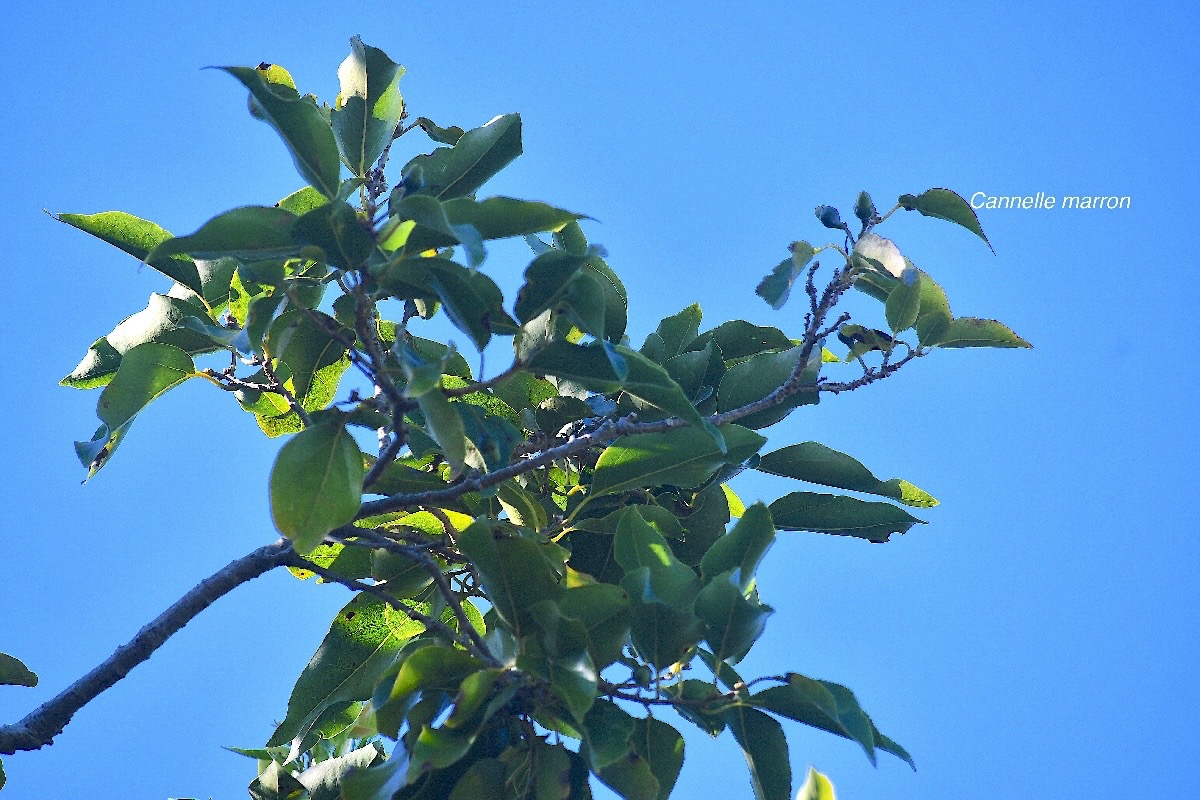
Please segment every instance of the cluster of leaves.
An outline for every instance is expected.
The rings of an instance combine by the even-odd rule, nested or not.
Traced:
[[[779,531],[814,531],[882,542],[922,521],[904,509],[937,505],[931,495],[900,479],[881,480],[856,459],[812,441],[766,451],[763,431],[823,395],[860,388],[939,348],[1028,346],[999,322],[952,316],[942,288],[873,231],[884,219],[864,192],[856,203],[857,237],[831,206],[816,209],[820,223],[839,232],[839,241],[819,248],[800,241],[757,289],[777,309],[799,283],[809,299],[801,330],[791,333],[734,319],[703,331],[699,305],[665,318],[636,350],[627,338],[627,293],[601,248],[587,242],[578,214],[543,203],[476,193],[521,152],[521,118],[510,113],[469,131],[409,117],[397,86],[404,69],[357,39],[338,73],[342,90],[332,108],[301,94],[279,65],[223,68],[249,91],[251,113],[276,129],[308,185],[273,205],[237,208],[212,218],[191,235],[174,237],[154,223],[119,212],[56,217],[121,249],[172,279],[172,287],[97,341],[63,384],[101,390],[96,435],[76,448],[90,476],[108,463],[138,414],[157,396],[196,377],[231,393],[268,436],[294,434],[280,449],[269,483],[273,519],[294,550],[293,573],[356,590],[294,687],[285,718],[263,748],[239,751],[261,760],[255,798],[527,798],[562,800],[590,797],[589,775],[631,800],[667,798],[684,762],[683,736],[656,712],[669,711],[714,737],[727,729],[746,754],[756,797],[791,798],[792,778],[782,719],[826,730],[859,744],[873,764],[880,749],[912,763],[905,749],[879,731],[846,686],[793,673],[745,680],[735,669],[760,637],[773,610],[761,598],[755,572]],[[512,366],[485,380],[452,346],[413,332],[440,312],[480,351],[497,336],[513,339]],[[483,268],[488,241],[524,236],[534,252],[512,306]],[[802,490],[745,507],[728,482],[746,468],[884,500]],[[955,222],[984,237],[968,204],[951,191],[902,196],[896,207]],[[850,287],[883,301],[888,331],[860,325],[830,313]],[[393,144],[417,128],[439,146],[406,162],[392,187],[384,173]],[[340,378],[354,366],[375,390],[338,399]],[[823,250],[839,263],[823,289],[814,282]],[[832,796],[823,777],[811,773],[803,796]],[[839,357],[824,345],[834,332],[848,350]],[[852,371],[843,381],[822,374],[828,368]],[[208,354],[219,361],[202,369],[194,359]]]

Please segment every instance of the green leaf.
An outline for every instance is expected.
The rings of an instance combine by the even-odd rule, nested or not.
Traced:
[[[478,201],[471,198],[462,198],[446,201],[443,206],[446,215],[451,224],[469,224],[477,230],[483,239],[487,240],[529,235],[540,232],[561,230],[568,222],[584,218],[584,215],[578,214],[540,202],[522,200],[500,196]]]
[[[601,670],[619,659],[629,635],[629,599],[627,593],[618,586],[598,583],[567,588],[558,601],[558,605],[563,614],[582,623],[587,633],[589,653],[596,669]]]
[[[296,215],[301,216],[329,202],[329,198],[310,186],[305,186],[281,200],[276,205]]]
[[[749,507],[731,531],[717,540],[704,555],[700,563],[702,576],[706,583],[725,571],[737,569],[740,573],[740,589],[745,592],[749,590],[759,563],[775,539],[775,530],[770,511],[760,502]]]
[[[657,800],[667,800],[676,782],[684,762],[684,739],[674,727],[653,717],[636,719],[629,740],[635,751],[648,765],[659,785]]]
[[[961,317],[953,320],[930,344],[942,348],[988,347],[997,348],[1032,348],[1031,344],[1016,334],[1009,328],[998,321],[966,317]]]
[[[38,683],[38,676],[27,668],[24,663],[12,656],[0,652],[0,685],[14,685],[30,687],[35,687]]]
[[[276,318],[269,330],[266,342],[267,351],[286,365],[291,374],[290,383],[294,397],[307,410],[313,410],[314,393],[319,389],[318,374],[345,359],[347,350],[344,340],[353,340],[353,333],[330,317],[320,312],[295,309]],[[333,336],[329,331],[336,331],[340,336]]]
[[[297,776],[300,783],[309,791],[311,800],[342,800],[341,789],[347,777],[354,772],[365,769],[385,758],[379,749],[375,744],[367,744],[346,754],[315,763]]]
[[[504,762],[494,758],[484,758],[471,764],[458,780],[449,796],[448,800],[480,800],[484,798],[506,798],[506,768]]]
[[[726,452],[722,453],[715,440],[701,428],[685,427],[661,433],[640,434],[618,438],[602,453],[597,463],[591,486],[591,497],[646,486],[672,485],[690,488],[703,483],[725,464],[739,464],[752,456],[765,443],[766,439],[738,425],[725,425],[719,429],[726,443]]]
[[[514,479],[503,483],[498,487],[497,498],[508,517],[514,524],[538,531],[547,525],[548,521],[545,509],[538,503],[536,498]]]
[[[922,289],[918,275],[914,275],[912,281],[900,280],[890,293],[885,305],[885,315],[889,326],[894,334],[912,327],[916,322],[919,314]]]
[[[769,507],[777,528],[785,530],[802,530],[859,537],[875,543],[887,542],[892,533],[905,533],[915,524],[925,524],[901,509],[888,503],[868,502],[844,496],[805,492],[794,492],[776,500]]]
[[[375,241],[372,235],[364,226],[364,222],[350,205],[341,201],[335,201],[320,206],[295,220],[290,235],[295,241],[320,248],[324,252],[326,263],[343,270],[351,270],[359,268],[375,250]]]
[[[479,574],[485,590],[497,613],[519,638],[532,630],[533,619],[530,615],[530,607],[542,600],[558,600],[564,591],[541,547],[531,540],[494,533],[492,526],[480,520],[459,534],[458,544],[460,551],[471,560]]]
[[[974,210],[966,200],[951,190],[940,188],[932,188],[917,196],[906,194],[899,198],[899,204],[907,210],[917,210],[923,215],[949,221],[959,225],[974,233],[986,242],[991,250],[995,252],[983,231]]]
[[[0,760],[0,789],[2,789],[6,782],[6,777],[3,766],[2,760]]]
[[[420,117],[413,123],[418,126],[434,141],[440,144],[455,145],[464,133],[463,129],[457,126],[441,127],[428,118],[424,117]]]
[[[324,195],[331,198],[336,196],[339,188],[340,161],[337,143],[329,122],[312,99],[298,97],[294,88],[288,93],[266,79],[260,71],[249,67],[220,67],[241,82],[250,91],[252,112],[272,126],[280,135],[288,149],[301,176]]]
[[[685,347],[696,338],[702,318],[702,310],[698,304],[692,304],[676,314],[663,319],[657,327],[656,333],[663,345],[663,357],[657,363],[676,356],[683,352]]]
[[[248,790],[252,800],[308,800],[309,796],[307,790],[294,776],[289,773],[277,762],[271,762],[263,772],[249,785]]]
[[[416,692],[429,689],[436,689],[450,693],[457,692],[464,678],[484,668],[479,660],[462,650],[451,646],[431,645],[420,648],[404,659],[394,679],[386,677],[375,691],[372,702],[375,707],[380,732],[393,738],[397,736],[401,718],[408,709],[408,701]]]
[[[202,285],[199,273],[192,259],[182,255],[166,256],[159,258],[147,259],[151,252],[161,243],[172,238],[171,234],[156,224],[123,212],[112,211],[89,215],[69,214],[54,215],[55,219],[91,234],[129,254],[198,294],[202,294]]]
[[[641,567],[627,572],[620,585],[630,594],[631,634],[632,643],[643,660],[661,671],[680,661],[704,636],[704,624],[693,612],[693,602],[699,582],[694,580],[688,584],[664,580],[665,571],[660,570],[656,573],[651,567]],[[671,593],[668,597],[659,593],[657,587],[662,587]]]
[[[60,384],[74,388],[89,389],[106,385],[117,372],[124,354],[139,345],[151,342],[173,345],[191,356],[219,349],[211,339],[186,327],[186,322],[190,317],[206,323],[210,320],[201,308],[187,301],[161,294],[151,294],[147,308],[123,320],[106,336],[93,343],[84,357],[70,374],[61,379]]]
[[[876,763],[873,724],[849,689],[836,683],[811,679],[795,673],[788,673],[788,684],[774,686],[750,696],[748,702],[778,715],[842,736],[858,743],[863,749],[872,764]]]
[[[143,408],[162,394],[196,375],[193,361],[187,353],[172,345],[156,343],[147,343],[136,346],[124,354],[119,368],[100,396],[97,406],[97,415],[103,424],[91,443],[76,442],[76,450],[81,460],[89,469],[89,477],[101,468],[115,450],[123,436],[126,428]]]
[[[522,323],[527,323],[540,315],[545,311],[558,305],[572,280],[578,275],[587,260],[583,257],[557,250],[550,250],[536,257],[524,272],[525,283],[518,292],[514,310],[515,317]]]
[[[723,412],[744,407],[765,398],[781,387],[791,376],[799,364],[804,348],[796,346],[783,351],[762,353],[750,357],[729,369],[721,380],[717,395],[717,410]],[[756,412],[738,420],[739,424],[752,429],[764,428],[779,422],[798,406],[819,403],[819,391],[803,388],[776,406]],[[800,380],[801,387],[814,387],[821,364],[820,348],[814,347]]]
[[[408,761],[401,753],[365,769],[356,770],[346,775],[341,787],[343,800],[390,800],[406,785]]]
[[[527,673],[539,676],[548,681],[551,689],[569,711],[575,723],[581,723],[596,698],[598,672],[587,651],[588,637],[582,622],[564,616],[554,600],[541,600],[529,607],[529,614],[541,635],[523,637],[521,651],[517,659],[517,668]]]
[[[585,739],[582,750],[592,771],[606,785],[626,800],[657,800],[660,796],[660,785],[647,759],[640,754],[632,742],[637,721],[609,700],[598,700],[589,712],[584,724]],[[664,758],[661,765],[665,773],[670,763]]]
[[[379,235],[380,246],[386,250],[393,251],[403,248],[406,254],[419,254],[427,250],[452,247],[460,243],[459,237],[454,230],[443,205],[435,198],[428,195],[406,195],[401,192],[394,192],[389,202],[389,214],[391,218]]]
[[[551,375],[578,383],[594,391],[605,393],[617,390],[628,373],[625,360],[608,347],[599,344],[579,345],[559,340],[538,349],[529,360],[528,366],[531,371],[539,375]]]
[[[837,800],[833,785],[825,775],[810,767],[809,768],[805,782],[798,792],[796,800]]]
[[[338,69],[340,89],[330,120],[343,161],[356,176],[365,177],[394,135],[404,107],[398,84],[405,71],[403,67],[395,63],[381,50],[365,45],[357,35],[351,38],[351,52]]]
[[[926,273],[921,272],[919,277],[920,287],[920,306],[916,324],[916,329],[919,343],[923,346],[929,346],[939,340],[951,323],[952,317],[947,298],[941,287]]]
[[[686,347],[686,351],[702,349],[708,341],[716,342],[726,362],[739,360],[766,351],[792,348],[794,344],[779,328],[757,326],[742,320],[731,320],[701,334]]]
[[[690,425],[707,431],[710,436],[717,437],[718,431],[701,416],[682,389],[672,379],[664,368],[632,349],[618,345],[615,350],[624,358],[627,368],[627,374],[621,386],[622,390],[635,398],[683,420]]]
[[[292,541],[297,551],[304,554],[318,546],[330,531],[353,520],[361,504],[362,483],[364,474],[362,456],[357,444],[341,421],[325,421],[303,430],[281,448],[272,470],[270,481],[271,511],[277,529]]]
[[[508,114],[495,118],[485,125],[465,132],[452,147],[439,148],[430,154],[416,157],[405,166],[403,173],[406,191],[429,194],[439,199],[451,199],[473,195],[484,183],[521,154],[521,120],[519,114]]]
[[[749,768],[755,800],[791,800],[791,772],[787,742],[781,725],[768,715],[754,709],[739,705],[720,713],[721,717],[728,725],[742,749]]]
[[[416,398],[418,404],[426,422],[426,431],[441,449],[446,462],[451,466],[451,477],[461,474],[465,467],[466,451],[466,436],[462,420],[455,408],[441,391],[430,391]]]
[[[844,489],[888,497],[909,506],[928,508],[938,505],[938,501],[930,495],[907,481],[895,478],[885,481],[879,480],[860,462],[850,456],[816,442],[805,442],[786,447],[763,456],[755,467],[762,472]]]
[[[188,254],[198,258],[213,259],[227,257],[249,261],[291,257],[301,252],[302,244],[292,236],[292,228],[297,219],[290,211],[275,206],[245,206],[225,212],[209,220],[191,235],[167,239],[155,247],[147,257],[147,263],[178,254]]]
[[[359,594],[339,612],[322,643],[299,677],[289,699],[287,715],[267,743],[270,747],[299,742],[327,708],[339,703],[369,699],[378,679],[394,662],[404,644],[424,630],[424,626],[381,600],[365,594]]]
[[[732,569],[713,577],[695,598],[695,613],[706,625],[705,639],[718,661],[730,660],[737,662],[745,656],[764,631],[767,619],[773,612],[772,608],[745,597],[741,588],[740,569]]]
[[[627,574],[642,568],[649,569],[651,586],[655,596],[672,605],[685,606],[694,599],[699,588],[699,582],[693,570],[676,558],[666,540],[657,530],[642,519],[637,507],[630,507],[627,513],[623,515],[616,531],[614,542],[614,556],[618,563]]]
[[[792,256],[776,266],[773,271],[762,280],[756,289],[756,294],[762,297],[773,309],[778,310],[786,303],[793,284],[811,260],[816,251],[810,244],[804,241],[798,241],[791,245]]]

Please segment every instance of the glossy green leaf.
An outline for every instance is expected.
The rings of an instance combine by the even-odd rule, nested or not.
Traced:
[[[558,230],[571,221],[581,219],[585,216],[539,202],[498,196],[479,201],[469,198],[462,198],[446,201],[443,206],[447,217],[452,224],[471,224],[484,239],[500,239]]]
[[[585,270],[576,275],[567,286],[562,298],[563,310],[577,328],[598,340],[603,339],[605,334],[606,316],[606,297],[604,288],[599,280],[591,273]]]
[[[404,167],[404,184],[408,191],[430,194],[439,199],[451,199],[473,195],[484,183],[521,154],[521,120],[519,114],[507,114],[495,118],[485,125],[465,132],[452,147],[436,149],[432,154],[416,157]]]
[[[938,501],[930,495],[907,481],[895,478],[884,481],[877,478],[860,462],[850,456],[816,442],[806,442],[789,446],[762,456],[755,469],[768,473],[838,488],[888,497],[909,506],[920,507],[932,507],[938,505]]]
[[[451,475],[455,476],[461,473],[465,467],[466,451],[466,436],[461,417],[443,393],[439,391],[429,391],[416,399],[426,422],[426,432],[440,447],[446,462],[451,466]]]
[[[297,219],[295,215],[283,208],[272,206],[245,206],[225,212],[209,220],[191,235],[167,239],[155,247],[147,257],[148,263],[177,254],[187,254],[197,258],[213,259],[227,257],[249,261],[291,257],[299,253],[303,245],[292,236],[292,228]]]
[[[528,266],[524,274],[525,282],[518,293],[514,309],[515,316],[521,323],[526,323],[557,305],[561,300],[571,282],[580,272],[587,260],[583,257],[556,250],[550,250],[536,257]]]
[[[380,233],[379,242],[383,250],[394,251],[403,248],[407,254],[418,254],[427,250],[457,246],[460,241],[446,213],[444,205],[430,195],[407,195],[400,191],[393,194],[389,202],[390,220]]]
[[[91,443],[76,442],[76,450],[85,466],[89,466],[89,477],[105,464],[122,437],[125,429],[142,409],[159,396],[197,374],[191,358],[187,353],[172,345],[157,343],[147,343],[136,346],[124,354],[120,367],[100,396],[97,406],[97,415],[103,424]]]
[[[398,84],[405,70],[379,49],[366,45],[356,36],[351,39],[351,52],[338,69],[340,92],[329,118],[342,159],[355,175],[364,177],[393,138],[403,110],[403,103]]]
[[[719,435],[717,429],[702,418],[685,393],[671,378],[665,369],[634,350],[618,345],[615,350],[624,358],[627,368],[627,374],[622,384],[622,390],[640,401],[681,419],[693,426],[702,429],[715,438]]]
[[[931,344],[944,348],[986,347],[999,348],[1032,348],[1031,344],[1016,334],[1009,328],[998,321],[965,317],[961,317],[953,320]]]
[[[900,280],[890,293],[885,305],[885,316],[889,326],[894,334],[911,328],[917,322],[922,291],[919,276],[913,276],[911,282]]]
[[[701,334],[687,346],[686,350],[701,350],[709,340],[716,343],[726,361],[736,361],[765,351],[791,348],[795,345],[779,328],[758,326],[741,320],[731,320]]]
[[[740,569],[732,569],[715,576],[708,582],[695,598],[695,613],[705,624],[705,639],[718,661],[731,660],[735,662],[742,659],[765,630],[767,618],[773,613],[773,609],[745,597],[741,588]]]
[[[951,311],[944,290],[929,276],[922,271],[919,276],[920,286],[920,306],[916,324],[919,343],[923,346],[929,346],[941,338],[952,321]]]
[[[583,751],[591,769],[602,782],[626,800],[656,800],[660,795],[660,785],[648,761],[640,755],[631,741],[637,724],[635,719],[611,701],[598,700],[589,712],[584,725],[585,738]],[[667,768],[668,763],[664,760],[662,767]]]
[[[252,800],[308,800],[309,796],[307,791],[303,785],[277,762],[273,762],[247,787]]]
[[[296,215],[300,216],[329,202],[329,198],[310,186],[306,186],[280,200],[276,205]]]
[[[873,723],[861,708],[852,692],[845,687],[831,682],[815,680],[789,672],[787,684],[775,686],[754,694],[748,700],[752,705],[796,721],[831,732],[857,742],[863,749],[873,765],[876,761]]]
[[[769,507],[777,528],[785,530],[802,530],[859,537],[875,543],[887,542],[892,533],[905,533],[915,524],[925,524],[896,506],[886,503],[868,502],[845,496],[805,492],[794,492],[776,500]]]
[[[294,87],[291,92],[282,91],[266,79],[258,70],[248,67],[221,67],[238,80],[250,91],[252,111],[278,132],[288,149],[301,176],[330,199],[336,196],[340,185],[340,160],[337,143],[329,122],[313,100],[297,96]]]
[[[516,665],[522,672],[539,677],[548,682],[552,693],[564,704],[574,725],[580,723],[596,698],[598,673],[587,651],[588,636],[580,621],[564,617],[553,600],[542,600],[529,607],[529,614],[541,635],[522,637],[521,646]]]
[[[361,504],[362,483],[364,474],[362,456],[357,444],[344,425],[336,421],[325,421],[303,430],[281,448],[272,470],[270,481],[271,511],[276,526],[283,535],[291,539],[298,552],[307,553],[319,545],[330,531],[353,520]]]
[[[700,563],[702,576],[706,583],[716,576],[730,570],[739,570],[740,588],[743,592],[749,589],[759,563],[775,539],[775,529],[770,511],[760,501],[747,508],[741,518],[731,531],[717,540],[704,555]]]
[[[453,324],[468,335],[477,349],[482,350],[490,339],[493,331],[504,333],[516,333],[517,325],[503,309],[503,296],[497,285],[488,277],[448,260],[439,258],[414,259],[426,273],[428,282],[442,303],[445,311]]]
[[[325,261],[338,269],[351,270],[359,268],[375,250],[375,240],[353,208],[345,202],[335,201],[320,206],[295,220],[288,236],[298,243],[318,247],[325,255]]]
[[[605,292],[605,340],[615,343],[620,342],[625,333],[628,320],[628,302],[626,289],[618,276],[600,257],[592,256],[585,264],[582,270],[594,276]]]
[[[339,541],[320,545],[306,555],[306,559],[317,565],[329,569],[338,574],[348,578],[361,579],[372,575],[372,552],[369,547],[358,544],[344,544]],[[312,571],[298,567],[288,567],[289,571],[299,579],[306,580],[314,576]],[[318,578],[318,582],[326,582],[326,578]]]
[[[798,792],[796,800],[837,800],[833,785],[825,775],[809,767],[805,782]]]
[[[722,453],[715,440],[700,428],[684,427],[661,433],[640,434],[618,438],[602,453],[597,463],[591,486],[591,497],[633,488],[666,484],[690,488],[703,483],[725,464],[739,464],[752,456],[765,443],[766,439],[738,425],[725,425],[719,429],[726,443],[726,452]]]
[[[630,595],[631,640],[644,661],[660,670],[665,669],[678,662],[704,637],[705,627],[702,621],[694,615],[692,604],[693,590],[700,584],[696,580],[687,586],[662,579],[663,572],[656,573],[649,567],[641,567],[627,572],[620,584]],[[656,589],[661,586],[677,594],[662,596]]]
[[[403,717],[409,708],[409,700],[417,692],[429,689],[437,689],[453,694],[457,692],[464,678],[482,669],[484,665],[478,659],[462,650],[448,645],[430,645],[419,648],[405,658],[394,678],[385,676],[373,694],[372,703],[376,710],[376,717],[380,732],[392,738],[397,736]]]
[[[734,366],[725,373],[717,393],[717,410],[723,412],[744,407],[765,398],[778,389],[789,379],[799,364],[804,348],[797,346],[783,351],[757,354]],[[819,403],[819,392],[803,388],[776,406],[749,415],[738,420],[739,424],[752,429],[767,427],[783,419],[797,406]],[[800,380],[801,387],[814,387],[821,365],[819,349],[814,347]]]
[[[658,363],[678,355],[697,337],[702,317],[702,310],[698,304],[692,304],[676,314],[663,319],[656,328],[656,333],[663,344],[663,358]]]
[[[994,251],[982,229],[975,211],[965,199],[951,190],[940,188],[932,188],[916,196],[909,194],[902,195],[898,202],[906,210],[917,210],[923,215],[949,221],[959,225],[976,234]]]
[[[297,309],[286,313],[275,319],[269,330],[266,342],[267,351],[284,363],[291,374],[290,388],[294,396],[306,410],[313,410],[313,395],[317,388],[318,373],[344,360],[347,350],[345,341],[355,339],[352,331],[321,312],[308,312]]]
[[[614,542],[614,557],[625,572],[629,573],[641,568],[649,568],[652,588],[656,597],[670,604],[684,606],[694,598],[699,588],[699,582],[693,570],[675,557],[666,539],[653,527],[644,521],[636,507],[632,507],[622,517],[617,529]]]
[[[338,613],[321,645],[298,679],[289,699],[287,715],[266,744],[270,747],[299,742],[326,709],[338,703],[368,699],[379,677],[393,664],[400,650],[407,641],[424,630],[424,626],[376,598],[360,593]]]
[[[754,709],[739,705],[720,713],[741,747],[749,768],[755,800],[791,800],[791,772],[787,742],[781,725],[768,715]]]
[[[141,344],[152,342],[173,345],[191,356],[216,350],[217,346],[210,338],[185,327],[186,320],[208,321],[208,317],[201,308],[187,301],[161,294],[151,294],[147,308],[123,320],[106,336],[93,343],[84,357],[70,374],[61,379],[60,384],[74,388],[87,389],[106,385],[118,371],[124,353]]]
[[[56,214],[53,218],[93,235],[131,255],[198,294],[202,294],[202,285],[199,273],[192,259],[184,255],[165,256],[153,259],[147,259],[151,252],[161,243],[172,238],[170,233],[156,224],[123,212],[112,211],[89,215],[71,214]]]
[[[557,602],[563,614],[582,623],[587,633],[589,653],[596,668],[601,670],[619,659],[629,634],[629,599],[627,593],[618,586],[598,583],[567,588]]]
[[[345,776],[341,786],[342,800],[391,800],[406,785],[408,760],[403,753],[395,753],[393,757],[365,769],[357,770]]]
[[[38,684],[38,676],[30,670],[25,664],[15,657],[0,652],[0,685],[12,685],[34,687]]]
[[[564,591],[541,547],[529,539],[508,536],[495,532],[487,522],[478,522],[461,533],[458,542],[460,551],[472,561],[481,578],[485,590],[497,613],[519,638],[531,630],[530,606],[542,600],[558,600]]]
[[[634,750],[648,765],[659,785],[657,800],[667,800],[676,782],[684,762],[685,749],[683,738],[673,726],[653,717],[636,719],[629,740]]]
[[[866,328],[860,325],[844,324],[838,330],[837,335],[840,341],[848,347],[849,351],[843,360],[849,362],[875,351],[890,352],[895,346],[895,340],[886,332],[875,329]]]
[[[554,341],[536,351],[528,363],[529,369],[538,375],[549,375],[574,381],[595,391],[616,391],[628,373],[626,362],[612,350],[598,344],[578,345],[563,341]]]
[[[537,498],[513,479],[500,485],[497,492],[497,498],[508,517],[514,524],[536,530],[540,530],[547,525],[548,521],[545,509],[538,503]]]
[[[457,126],[441,127],[426,117],[419,117],[414,124],[421,128],[432,140],[440,144],[455,145],[464,134],[464,130]]]

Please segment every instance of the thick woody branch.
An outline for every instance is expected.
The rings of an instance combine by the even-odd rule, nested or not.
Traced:
[[[117,649],[113,655],[58,695],[16,723],[0,727],[0,754],[8,755],[20,751],[36,750],[51,744],[54,738],[61,733],[77,711],[122,679],[135,667],[146,660],[173,635],[214,602],[237,587],[285,563],[292,552],[290,542],[281,539],[232,562],[201,582],[153,621],[141,629],[131,641]]]

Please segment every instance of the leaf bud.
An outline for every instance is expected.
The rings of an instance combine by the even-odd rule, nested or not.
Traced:
[[[822,205],[815,208],[815,213],[819,221],[826,227],[831,229],[842,230],[845,226],[840,216],[840,213],[837,208],[827,205]]]

